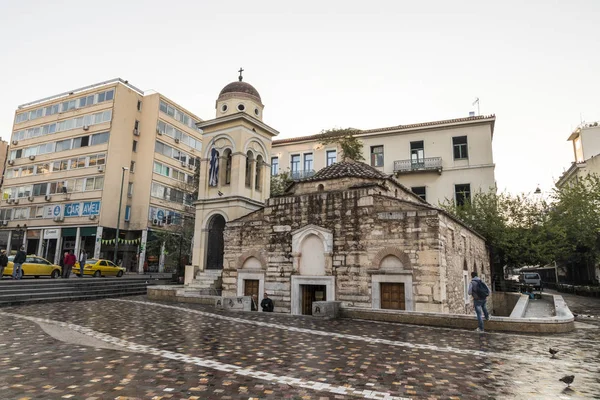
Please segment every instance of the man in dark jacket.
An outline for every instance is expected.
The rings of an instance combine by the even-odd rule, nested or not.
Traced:
[[[478,277],[476,272],[471,272],[472,280],[468,288],[468,295],[473,296],[473,301],[476,314],[478,321],[478,327],[475,331],[482,333],[484,332],[484,324],[482,314],[483,313],[486,321],[490,319],[488,311],[486,305],[486,300],[487,296],[480,295],[479,285],[483,285],[487,290],[487,285]]]
[[[6,250],[2,249],[0,253],[0,279],[2,279],[3,273],[5,268],[8,264],[8,258],[6,254]]]
[[[262,311],[265,312],[273,312],[274,306],[273,301],[269,298],[267,293],[264,293],[264,297],[262,301],[261,302]]]
[[[74,255],[72,249],[66,256],[64,262],[65,265],[63,273],[63,278],[69,278],[73,267],[77,260],[76,256]]]
[[[14,258],[13,263],[12,279],[17,279],[17,280],[21,279],[22,271],[22,265],[26,260],[26,254],[24,250],[24,246],[21,246]]]

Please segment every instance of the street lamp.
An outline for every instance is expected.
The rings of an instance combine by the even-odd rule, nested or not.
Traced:
[[[117,264],[117,258],[119,239],[120,220],[121,214],[122,202],[124,182],[125,171],[129,170],[130,169],[126,167],[122,167],[122,176],[120,192],[118,211],[118,216],[117,220],[116,233],[115,243],[114,254],[113,260],[114,264]]]

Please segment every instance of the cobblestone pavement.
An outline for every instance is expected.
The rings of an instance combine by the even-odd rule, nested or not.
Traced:
[[[507,398],[530,399],[600,399],[600,327],[579,322],[576,332],[557,335],[525,335],[502,333],[480,334],[470,331],[351,320],[323,320],[285,315],[218,311],[209,306],[153,302],[143,297],[0,308],[0,399],[270,399],[466,399]],[[566,375],[576,375],[570,390],[558,379]],[[556,359],[549,358],[548,346],[560,349]]]

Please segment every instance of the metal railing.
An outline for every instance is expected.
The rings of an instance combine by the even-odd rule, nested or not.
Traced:
[[[311,177],[315,174],[315,170],[300,170],[296,171],[290,171],[290,178],[294,180],[297,180]]]
[[[431,157],[415,160],[407,159],[409,160],[400,160],[394,161],[394,172],[399,173],[404,173],[421,171],[436,170],[441,173],[442,167],[442,157]]]

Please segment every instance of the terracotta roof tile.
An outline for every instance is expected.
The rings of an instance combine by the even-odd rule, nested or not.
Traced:
[[[335,163],[318,171],[316,174],[308,178],[302,179],[301,182],[306,182],[324,180],[349,177],[364,178],[386,179],[387,175],[372,167],[364,163],[349,161]]]

